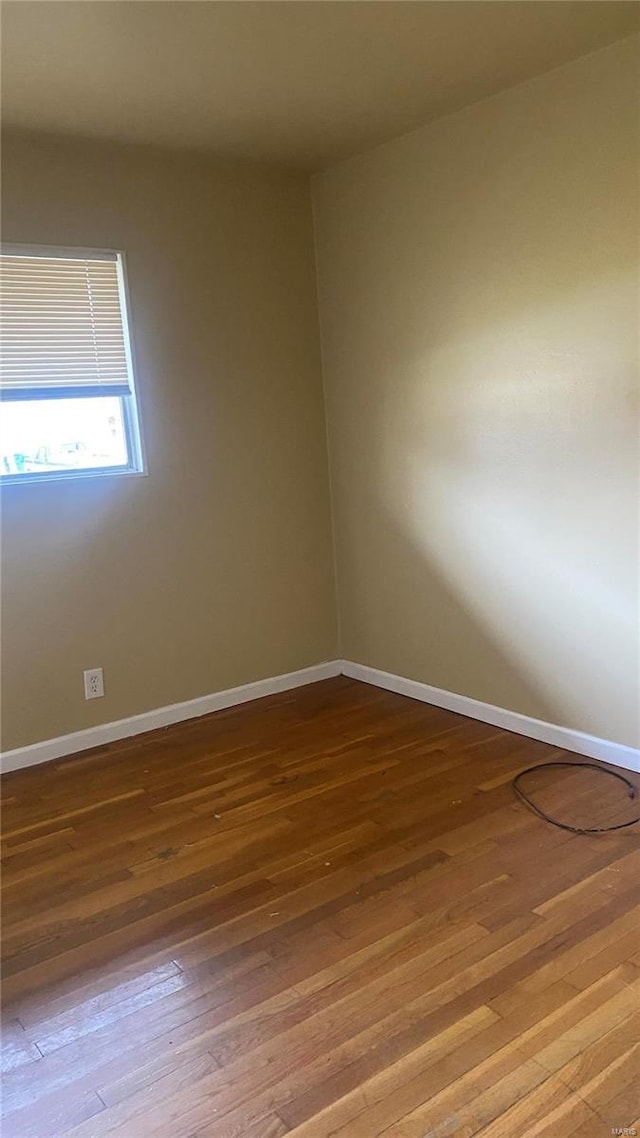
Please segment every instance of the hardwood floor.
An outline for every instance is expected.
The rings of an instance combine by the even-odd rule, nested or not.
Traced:
[[[520,768],[567,753],[341,677],[4,778],[4,1138],[103,1138],[329,1138],[525,1138],[605,1137],[616,1127],[639,1128],[640,929],[638,918],[639,827],[600,836],[574,836],[541,821],[514,799],[509,780]],[[620,784],[584,770],[534,775],[544,808],[589,825],[632,816]]]

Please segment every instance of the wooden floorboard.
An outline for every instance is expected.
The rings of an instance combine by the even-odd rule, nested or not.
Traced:
[[[341,677],[3,777],[3,1138],[281,1138],[529,1138],[610,1135],[613,1128],[638,1128],[640,1115],[640,947],[638,826],[603,835],[575,835],[541,821],[514,798],[510,779],[523,767],[570,755],[522,737]],[[608,825],[634,816],[622,784],[585,769],[536,773],[532,786],[543,808],[575,825]]]

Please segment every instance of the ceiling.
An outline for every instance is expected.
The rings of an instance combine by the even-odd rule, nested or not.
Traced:
[[[195,148],[277,162],[303,169],[317,169],[361,151],[633,33],[640,27],[640,5],[634,2],[541,0],[463,0],[370,2],[366,0],[236,0],[232,2],[177,0],[41,0],[5,0],[2,6],[3,42],[3,118],[8,125],[60,133]]]

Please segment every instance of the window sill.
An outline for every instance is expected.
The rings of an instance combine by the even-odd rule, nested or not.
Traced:
[[[48,473],[30,472],[25,474],[7,475],[0,476],[0,490],[9,486],[13,487],[22,485],[75,483],[88,480],[92,481],[113,478],[135,478],[148,476],[148,469],[115,468],[111,467],[93,469],[53,472]]]

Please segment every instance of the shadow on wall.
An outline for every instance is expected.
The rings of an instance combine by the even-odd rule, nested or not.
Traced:
[[[620,737],[621,724],[630,743],[637,728],[637,643],[637,527],[633,525],[637,486],[637,439],[632,387],[593,352],[580,359],[574,353],[528,341],[516,324],[476,331],[468,337],[431,347],[397,375],[399,398],[386,400],[378,431],[382,452],[376,489],[394,555],[385,570],[404,599],[393,643],[403,643],[390,670],[553,722],[603,735],[603,720],[611,722],[609,738]]]
[[[430,555],[425,515],[415,527],[401,526],[391,510],[387,511],[385,523],[385,547],[393,548],[393,557],[388,559],[384,550],[378,550],[379,583],[372,582],[353,590],[348,618],[342,622],[346,656],[368,665],[495,705],[550,722],[562,722],[558,704],[522,663],[517,645],[492,625],[491,614],[480,608],[457,587],[445,564]],[[379,617],[373,625],[369,614],[375,608]]]

